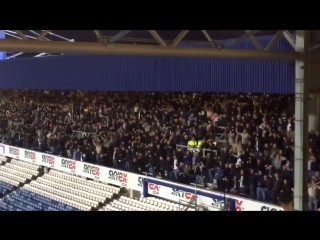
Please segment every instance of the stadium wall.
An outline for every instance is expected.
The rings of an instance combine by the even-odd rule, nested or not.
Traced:
[[[5,39],[5,30],[0,30],[0,39]],[[6,52],[0,52],[0,60],[6,59]]]
[[[2,89],[39,89],[72,90],[123,91],[166,91],[237,92],[293,93],[294,93],[294,61],[278,60],[240,59],[206,58],[171,57],[141,56],[104,55],[67,55],[62,56],[35,58],[23,58],[4,61],[0,62],[0,81]],[[288,51],[293,50],[283,37],[274,47],[274,51]],[[239,47],[243,49],[254,49],[253,43],[247,40],[233,47]],[[258,39],[263,47],[267,45],[272,37],[265,37]]]

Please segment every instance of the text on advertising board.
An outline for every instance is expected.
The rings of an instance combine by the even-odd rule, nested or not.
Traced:
[[[195,194],[188,192],[186,192],[181,190],[175,189],[177,188],[172,188],[172,195],[182,198],[189,201],[195,198]]]
[[[147,187],[147,193],[152,194],[171,201],[179,201],[183,199],[189,201],[195,198],[193,191],[200,191],[196,194],[198,203],[208,207],[208,209],[214,210],[222,207],[224,203],[223,199],[229,198],[228,207],[232,206],[232,202],[238,211],[283,211],[283,209],[279,206],[243,198],[226,194],[225,198],[221,193],[200,190],[190,187],[184,187],[178,184],[160,180],[170,186],[162,186],[162,184],[158,184],[147,182],[155,179],[153,178],[132,173],[89,164],[82,162],[50,155],[43,153],[26,149],[15,147],[4,144],[0,144],[0,152],[7,157],[18,159],[28,162],[32,162],[43,166],[48,166],[70,173],[75,173],[80,176],[93,179],[98,179],[109,184],[113,184],[119,186],[127,185],[125,187],[139,191],[143,194],[144,187]],[[207,196],[203,196],[201,192],[206,193]],[[146,186],[144,184],[144,179],[146,179]]]
[[[9,154],[13,155],[17,157],[19,156],[19,148],[11,147],[9,147]]]
[[[55,160],[54,156],[43,154],[42,155],[42,159],[41,161],[45,164],[47,164],[51,166],[52,167],[54,167],[55,161]]]
[[[124,172],[112,170],[109,170],[109,179],[120,183],[121,186],[123,187],[127,186],[128,180],[128,174]]]
[[[83,168],[83,172],[87,174],[92,175],[95,179],[99,178],[100,174],[100,167],[92,165],[84,164]]]
[[[235,207],[236,211],[243,211],[244,209],[242,207],[243,201],[239,200],[235,200],[235,204],[236,206]]]
[[[74,161],[62,158],[61,161],[61,168],[65,168],[66,169],[71,170],[72,173],[75,173],[76,167],[76,162]]]
[[[235,202],[235,210],[238,211],[282,211],[284,210],[280,207],[275,206],[266,204],[265,203],[248,200],[240,200],[236,199]]]
[[[30,160],[35,163],[36,161],[36,152],[25,150],[24,152],[24,156],[25,158]]]
[[[143,187],[143,179],[140,175],[138,178],[138,187]]]
[[[282,211],[282,210],[267,206],[265,206],[265,205],[261,207],[261,211]]]
[[[157,195],[159,195],[160,187],[159,185],[152,183],[148,183],[148,188],[151,193]]]

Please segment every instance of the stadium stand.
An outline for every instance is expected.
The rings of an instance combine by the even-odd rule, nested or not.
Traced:
[[[179,93],[103,93],[47,91],[5,91],[0,93],[3,97],[0,127],[3,143],[42,152],[47,152],[67,158],[114,168],[190,185],[195,185],[266,202],[278,203],[279,192],[287,188],[293,188],[294,106],[293,96],[287,95],[245,94]],[[120,189],[106,184],[87,180],[73,175],[52,170],[47,173],[37,174],[38,170],[36,166],[15,160],[8,162],[1,158],[0,180],[15,187],[22,186],[22,188],[5,196],[2,202],[7,205],[17,195],[37,201],[33,197],[47,201],[50,208],[73,209],[88,211],[93,210],[144,210],[153,209],[176,210],[176,206],[154,200],[132,199],[118,198]],[[310,133],[309,177],[319,182],[319,153],[320,133],[315,131]],[[16,209],[13,204],[6,209]]]
[[[113,198],[113,196],[119,193],[120,188],[93,181],[90,181],[74,175],[52,170],[48,173],[44,173],[39,166],[34,164],[20,161],[15,159],[9,160],[1,156],[1,163],[5,165],[0,165],[0,193],[3,197],[0,201],[0,210],[3,211],[91,211],[96,210],[105,205],[107,201]]]

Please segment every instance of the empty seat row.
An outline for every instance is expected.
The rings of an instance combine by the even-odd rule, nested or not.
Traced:
[[[84,211],[90,211],[91,209],[91,207],[87,205],[74,201],[70,199],[64,198],[66,197],[59,196],[53,193],[48,192],[34,187],[29,185],[26,185],[22,188],[24,188],[27,190],[40,195],[57,201],[68,205]]]
[[[78,196],[62,191],[51,186],[44,185],[39,183],[40,182],[33,181],[29,184],[32,186],[39,189],[56,195],[72,200],[72,201],[82,203],[80,204],[86,205],[92,207],[97,207],[98,203],[82,197]]]
[[[22,211],[22,210],[18,208],[7,203],[5,203],[1,198],[0,203],[0,209],[3,209],[5,211]]]
[[[126,205],[135,207],[150,211],[176,211],[179,209],[172,207],[173,208],[158,206],[143,202],[139,200],[134,199],[123,196],[118,201]]]
[[[16,207],[24,211],[40,211],[40,210],[30,205],[12,198],[9,196],[5,196],[2,200],[6,203],[11,205],[12,206]]]
[[[12,173],[14,175],[18,176],[27,180],[27,179],[30,180],[32,179],[32,175],[30,174],[25,173],[9,168],[5,166],[0,166],[0,171],[9,172],[7,173]]]
[[[97,204],[100,203],[104,203],[106,199],[105,197],[98,196],[87,192],[70,187],[59,183],[57,181],[53,181],[48,179],[40,178],[38,178],[37,181],[38,182],[45,185],[58,189],[62,191],[88,199]]]
[[[105,209],[108,210],[108,207],[111,206],[111,207],[119,209],[125,211],[141,211],[150,210],[148,209],[141,208],[137,205],[135,205],[135,206],[124,203],[117,200],[115,200],[110,203],[110,204],[105,206]]]
[[[18,187],[20,183],[18,182],[20,181],[13,180],[3,176],[0,176],[0,181],[2,181],[12,185],[16,187]]]
[[[21,202],[30,206],[36,209],[36,211],[66,211],[62,208],[60,209],[52,207],[28,197],[20,195],[14,192],[9,195],[10,197],[11,198],[17,201]]]
[[[140,197],[140,201],[147,203],[151,205],[160,206],[167,209],[170,209],[178,211],[183,209],[185,206],[165,200],[159,199],[160,198],[151,197],[143,198],[145,197]],[[192,211],[192,209],[189,210]]]
[[[39,195],[35,193],[31,192],[26,189],[22,188],[21,188],[14,192],[14,193],[21,198],[31,199],[42,204],[40,205],[43,206],[48,207],[56,209],[60,211],[79,211],[79,209],[75,207],[73,207],[67,204],[59,202],[59,201],[45,197],[46,196]]]
[[[114,207],[110,205],[108,205],[103,208],[98,211],[123,211],[125,210]]]
[[[13,190],[14,186],[14,185],[11,184],[0,180],[0,187],[5,188],[3,189],[11,190],[9,191]]]
[[[50,170],[49,175],[55,176],[60,178],[68,180],[74,182],[94,188],[101,190],[105,190],[110,192],[118,194],[120,191],[120,189],[121,188],[108,185],[93,181],[84,179],[77,176],[68,174],[54,170]]]
[[[2,176],[9,179],[16,181],[20,183],[24,183],[26,182],[26,178],[23,178],[19,176],[17,176],[11,173],[5,172],[0,169],[0,176]]]
[[[10,163],[14,165],[20,166],[28,169],[37,171],[40,167],[41,166],[37,165],[34,164],[21,161],[12,159]]]
[[[12,169],[25,173],[29,174],[33,176],[37,176],[39,173],[39,171],[33,170],[17,165],[11,164],[12,163],[7,163],[4,165],[8,168]]]
[[[60,178],[52,175],[46,174],[44,174],[42,178],[47,179],[64,185],[77,189],[93,194],[97,196],[109,197],[111,194],[111,196],[113,195],[109,192],[96,189],[89,186],[83,185],[79,183],[68,181],[70,180]]]

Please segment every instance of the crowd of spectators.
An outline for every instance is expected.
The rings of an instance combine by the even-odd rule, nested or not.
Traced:
[[[190,93],[81,92],[71,91],[1,91],[0,132],[3,142],[12,145],[68,157],[78,161],[82,161],[154,176],[186,184],[196,184],[206,187],[210,186],[219,190],[247,196],[251,198],[274,203],[278,203],[280,192],[293,188],[294,132],[294,97],[289,95],[242,94]],[[317,209],[319,170],[319,156],[320,136],[319,132],[310,133],[309,184],[310,208]]]

